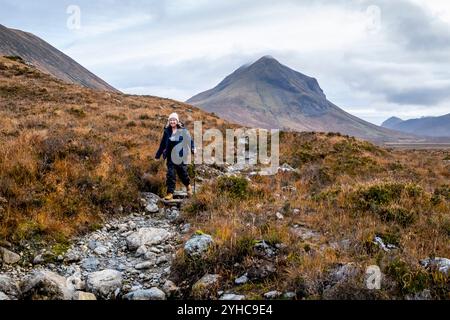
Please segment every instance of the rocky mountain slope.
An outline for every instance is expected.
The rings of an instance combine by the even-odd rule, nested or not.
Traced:
[[[422,136],[435,137],[450,137],[450,114],[437,117],[424,117],[417,119],[403,120],[398,118],[392,117],[384,122],[382,126],[386,128],[395,130],[407,133],[412,133],[417,134]]]
[[[40,70],[57,78],[66,82],[77,84],[90,88],[109,91],[117,92],[117,90],[66,55],[38,37],[30,33],[19,30],[13,29],[0,25],[0,55],[7,56],[17,56],[32,64]]]
[[[244,125],[265,128],[277,128],[296,131],[338,132],[378,142],[385,141],[397,141],[401,139],[414,139],[414,136],[379,127],[347,113],[332,103],[328,101],[317,80],[295,71],[281,64],[272,57],[266,56],[250,65],[243,66],[227,77],[218,85],[212,89],[197,95],[188,100],[187,103],[197,106],[209,112],[213,112],[227,120]]]

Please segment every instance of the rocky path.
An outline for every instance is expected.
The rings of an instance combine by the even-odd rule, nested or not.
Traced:
[[[66,253],[55,258],[51,252],[43,251],[35,256],[32,266],[25,268],[12,264],[5,264],[0,271],[0,299],[97,299],[164,299],[175,294],[178,288],[166,278],[170,273],[170,267],[176,251],[181,244],[181,236],[190,231],[189,225],[177,225],[175,222],[179,215],[179,205],[187,195],[179,192],[176,197],[180,200],[164,204],[158,196],[150,193],[142,193],[142,200],[146,212],[135,213],[129,216],[110,219],[101,229],[73,241],[73,244]]]

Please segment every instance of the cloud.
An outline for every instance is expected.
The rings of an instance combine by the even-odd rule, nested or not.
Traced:
[[[8,8],[8,13],[0,13],[0,20],[15,27],[36,33],[121,90],[131,93],[158,95],[183,100],[212,87],[241,65],[257,60],[261,56],[270,54],[288,66],[318,79],[328,98],[340,107],[370,121],[381,123],[384,117],[395,115],[403,118],[450,113],[450,67],[450,6],[447,1],[435,0],[426,1],[414,0],[342,0],[330,1],[297,0],[261,1],[249,0],[210,1],[204,0],[175,0],[159,1],[127,0],[77,1],[82,13],[82,30],[72,31],[66,28],[66,7],[74,1],[66,0],[58,2],[47,0],[41,2],[0,0],[1,8]]]

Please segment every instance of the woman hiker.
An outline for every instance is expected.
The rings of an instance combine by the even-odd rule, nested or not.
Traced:
[[[189,150],[193,153],[196,153],[194,143],[188,131],[180,121],[177,113],[172,113],[169,117],[160,145],[155,157],[156,159],[160,159],[161,155],[167,160],[167,178],[166,182],[167,186],[167,194],[164,199],[168,201],[173,199],[176,183],[176,174],[177,174],[187,189],[188,196],[192,196],[192,188],[190,182],[190,178],[187,171],[187,163],[188,155],[184,154],[183,150]]]

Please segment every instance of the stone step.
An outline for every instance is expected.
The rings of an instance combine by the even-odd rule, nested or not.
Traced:
[[[179,206],[185,201],[182,199],[177,199],[167,200],[161,199],[161,203],[162,203],[166,206]]]
[[[186,191],[175,191],[173,195],[174,197],[174,199],[186,199],[188,196]]]

